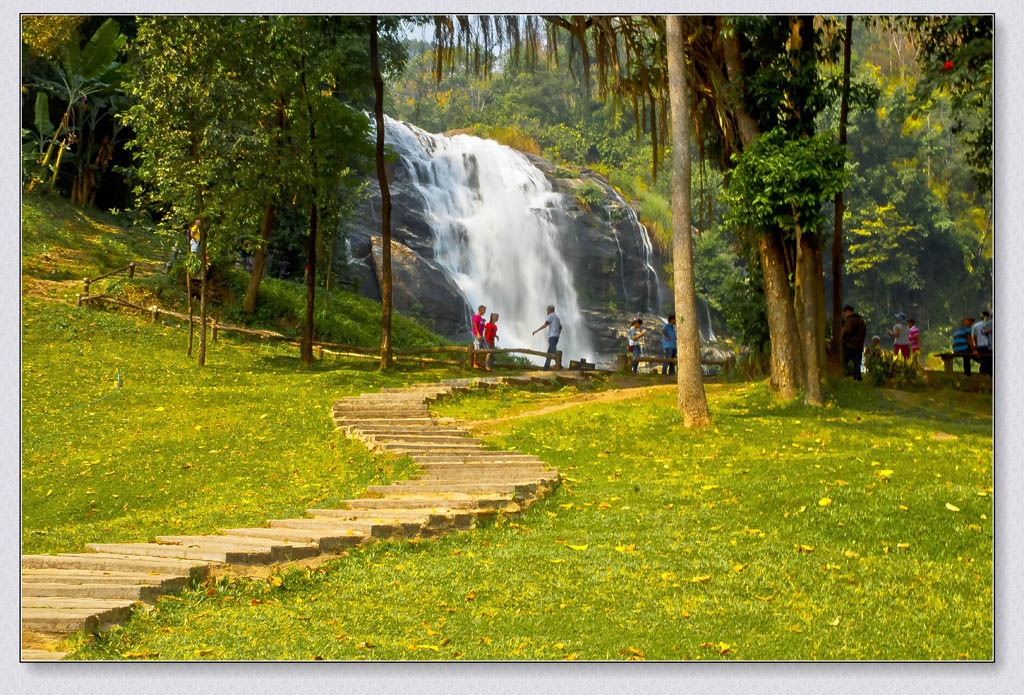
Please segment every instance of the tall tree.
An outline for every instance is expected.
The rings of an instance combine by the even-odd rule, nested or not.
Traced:
[[[393,363],[391,330],[392,326],[392,275],[391,252],[391,201],[384,159],[384,149],[385,127],[383,113],[383,82],[380,70],[378,44],[378,19],[375,15],[370,17],[370,58],[374,91],[374,109],[376,129],[375,151],[376,171],[381,193],[381,226],[382,248],[381,286],[382,308],[381,347],[380,365],[382,369],[391,367]]]
[[[684,49],[683,18],[677,15],[666,17],[666,37],[668,82],[672,143],[672,200],[674,287],[678,331],[677,406],[686,427],[700,427],[709,425],[711,420],[702,381],[701,361],[696,299],[694,292],[693,245],[691,230],[691,182],[689,98],[687,92]]]
[[[256,44],[251,33],[255,23],[243,23],[232,17],[194,16],[190,17],[152,17],[140,19],[134,49],[136,54],[135,71],[127,92],[135,102],[124,117],[137,136],[129,145],[135,152],[139,179],[147,185],[137,193],[167,210],[162,226],[177,239],[195,218],[199,220],[200,319],[201,329],[197,362],[205,365],[210,266],[231,253],[238,229],[251,225],[256,204],[250,193],[258,189],[255,182],[246,178],[256,169],[253,159],[261,150],[252,128],[259,116],[260,105],[255,80],[238,78],[248,70],[243,47]]]
[[[833,239],[831,252],[832,268],[832,319],[831,352],[833,359],[838,362],[842,360],[841,334],[843,317],[842,313],[843,299],[843,219],[846,207],[844,200],[844,193],[842,189],[835,195],[834,206]],[[849,14],[846,19],[846,27],[844,35],[842,84],[839,123],[839,145],[846,149],[847,141],[847,129],[849,114],[849,106],[853,17]]]

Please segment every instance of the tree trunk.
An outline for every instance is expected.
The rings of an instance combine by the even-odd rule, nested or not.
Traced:
[[[186,249],[187,253],[185,259],[186,290],[187,292],[187,308],[189,320],[189,334],[187,350],[187,356],[191,357],[193,348],[194,332],[193,312],[191,290],[191,273],[189,267],[189,259],[191,255],[191,233],[190,228],[186,233]]]
[[[686,427],[701,427],[710,425],[710,417],[702,379],[700,352],[699,322],[694,287],[693,250],[691,227],[691,172],[689,127],[690,119],[683,45],[682,17],[676,15],[667,17],[667,51],[672,149],[672,186],[673,252],[675,309],[678,330],[677,406]]]
[[[391,252],[391,205],[390,192],[384,162],[383,80],[380,74],[378,48],[378,16],[370,16],[370,52],[372,76],[375,95],[374,109],[376,128],[376,170],[381,193],[381,225],[382,247],[381,286],[382,311],[380,368],[388,368],[393,365],[392,342],[391,330],[392,326],[392,277]]]
[[[832,292],[832,328],[831,353],[833,361],[839,363],[842,358],[841,337],[843,296],[843,218],[846,208],[843,191],[841,190],[835,195],[834,206],[834,221],[833,238],[831,254],[833,285]],[[847,143],[847,125],[849,109],[851,54],[851,41],[853,17],[848,14],[846,22],[846,34],[844,40],[844,62],[840,112],[839,135],[839,145],[845,148]]]
[[[260,230],[260,241],[255,252],[252,272],[242,307],[243,313],[252,313],[255,308],[255,304],[264,271],[267,246],[274,219],[275,211],[271,196],[266,197]]]
[[[823,254],[820,234],[815,234],[813,239],[814,257],[814,266],[815,294],[817,310],[816,319],[817,334],[816,339],[819,367],[824,378],[827,373],[828,363],[826,334],[825,330],[827,323],[825,296],[825,288],[823,268]],[[841,365],[837,364],[837,368],[841,369]]]
[[[301,360],[303,365],[311,365],[314,361],[312,344],[313,338],[314,307],[317,246],[316,242],[318,223],[318,210],[314,195],[314,200],[311,204],[309,222],[309,233],[307,243],[308,265],[305,277],[306,287],[306,306],[305,319],[301,344]]]
[[[205,365],[207,328],[207,306],[208,280],[207,231],[205,222],[200,217],[200,229],[199,250],[201,262],[201,282],[200,313],[201,325],[198,358],[198,365],[201,367]]]
[[[818,315],[817,294],[818,284],[815,280],[815,257],[813,233],[802,233],[798,223],[797,230],[797,255],[795,273],[794,308],[799,331],[801,348],[803,355],[805,402],[810,405],[821,406],[823,402],[820,365],[818,357]]]
[[[771,346],[771,384],[782,400],[790,400],[796,396],[796,384],[803,380],[804,372],[801,365],[802,358],[798,343],[784,250],[775,233],[762,235],[758,242],[759,254],[765,278],[765,300]],[[717,28],[723,33],[723,52],[727,75],[738,90],[743,80],[743,68],[738,33],[728,30],[720,16],[716,21]],[[759,126],[738,101],[733,107],[741,143],[745,149],[750,147],[759,135]]]
[[[797,339],[797,327],[790,295],[789,281],[783,247],[774,232],[760,236],[759,242],[759,254],[762,264],[766,305],[766,315],[771,343],[771,360],[772,382],[780,399],[789,401],[796,396],[800,375],[801,352]]]

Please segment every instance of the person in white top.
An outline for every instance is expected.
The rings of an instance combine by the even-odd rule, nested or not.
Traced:
[[[548,345],[547,354],[555,353],[560,334],[562,329],[560,320],[555,313],[555,307],[552,305],[547,305],[547,315],[544,324],[531,333],[534,335],[542,330],[546,327],[548,328]],[[543,369],[548,371],[551,361],[551,357],[547,357]]]
[[[895,315],[897,322],[892,330],[886,332],[894,338],[894,351],[896,355],[902,355],[905,362],[910,358],[910,350],[909,329],[906,316],[902,312]]]
[[[979,373],[992,375],[992,338],[991,315],[988,311],[982,311],[981,316],[982,320],[974,323],[971,331],[975,346],[975,352],[980,363]]]

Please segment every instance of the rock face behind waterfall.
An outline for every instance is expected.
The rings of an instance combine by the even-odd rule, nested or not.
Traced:
[[[667,259],[651,246],[645,231],[640,229],[635,214],[600,175],[584,168],[577,178],[559,178],[555,172],[562,173],[552,163],[540,157],[525,155],[531,164],[542,172],[554,194],[537,213],[557,227],[556,243],[562,259],[570,271],[581,315],[590,334],[593,352],[606,355],[622,349],[622,337],[630,314],[665,314],[672,310],[672,292],[659,278]],[[468,341],[471,307],[436,255],[437,246],[430,213],[423,194],[422,162],[402,163],[403,150],[396,145],[400,160],[389,164],[388,172],[392,201],[392,229],[395,308],[403,313],[432,319],[435,330],[450,339]],[[368,185],[369,196],[357,212],[348,231],[347,248],[336,248],[334,258],[347,258],[349,276],[357,279],[360,294],[379,300],[380,196],[376,180]],[[602,200],[588,209],[576,200],[575,190],[590,180],[603,190]],[[479,171],[471,155],[463,162],[470,188],[481,186],[474,178],[490,175],[486,170]],[[536,326],[543,321],[543,306],[536,307]],[[596,356],[568,354],[565,359],[583,357],[593,360]],[[506,347],[527,347],[506,343]]]

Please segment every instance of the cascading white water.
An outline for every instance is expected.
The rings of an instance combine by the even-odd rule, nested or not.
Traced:
[[[657,272],[652,264],[653,254],[653,247],[648,230],[640,221],[636,212],[622,197],[617,190],[609,186],[602,186],[608,194],[614,198],[621,206],[630,220],[630,227],[635,233],[639,243],[635,245],[641,252],[641,260],[644,266],[642,285],[638,279],[634,287],[626,287],[627,281],[623,278],[623,294],[628,298],[635,290],[641,295],[637,298],[642,301],[642,308],[647,312],[656,314],[662,311],[662,303],[663,299],[660,279]],[[622,252],[616,228],[611,226],[620,257],[620,269],[624,272],[622,265]]]
[[[433,134],[385,116],[386,141],[400,154],[398,165],[405,168],[409,180],[425,201],[425,215],[433,233],[434,259],[451,277],[472,309],[483,303],[488,313],[498,312],[499,347],[547,349],[547,330],[531,335],[545,320],[545,307],[553,303],[563,326],[558,348],[564,352],[564,363],[582,356],[594,361],[592,342],[581,315],[571,271],[558,248],[559,229],[550,219],[552,209],[563,204],[561,194],[554,193],[543,173],[521,154],[496,142],[466,135],[446,136]]]

